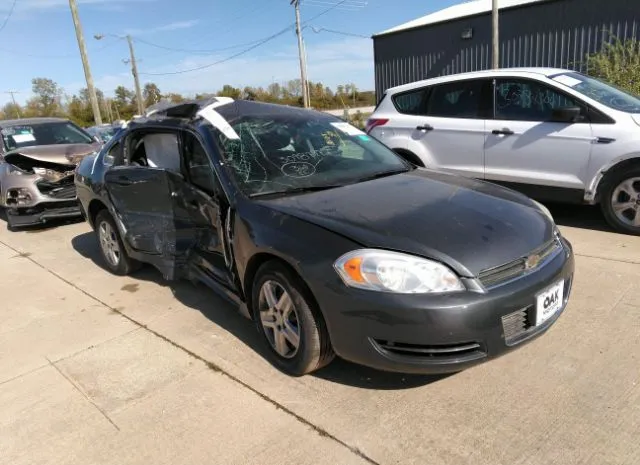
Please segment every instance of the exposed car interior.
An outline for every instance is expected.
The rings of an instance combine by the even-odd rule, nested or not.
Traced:
[[[129,165],[165,169],[172,172],[180,174],[198,188],[209,194],[213,194],[215,190],[215,184],[212,170],[206,152],[196,137],[187,132],[162,132],[136,131],[130,137],[129,144],[130,150]]]
[[[144,133],[138,136],[134,134],[131,146],[133,148],[130,160],[131,164],[141,166],[155,167],[167,169],[176,172],[180,172],[180,152],[177,133]]]

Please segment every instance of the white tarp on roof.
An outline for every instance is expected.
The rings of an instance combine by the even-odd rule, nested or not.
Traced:
[[[474,0],[455,5],[400,25],[375,35],[382,35],[446,21],[447,21],[489,12],[492,10],[492,0]],[[499,8],[502,9],[539,2],[544,0],[499,0]]]

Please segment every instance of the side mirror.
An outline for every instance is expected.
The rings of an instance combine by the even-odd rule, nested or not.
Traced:
[[[583,118],[581,109],[578,107],[561,107],[553,110],[551,118],[551,122],[571,123],[580,122]]]

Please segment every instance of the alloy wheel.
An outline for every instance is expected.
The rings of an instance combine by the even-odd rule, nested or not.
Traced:
[[[121,253],[120,248],[116,234],[111,225],[106,221],[102,221],[99,227],[99,241],[102,252],[109,264],[116,268],[119,265],[121,257]]]
[[[611,208],[618,220],[629,226],[636,227],[640,227],[640,177],[634,177],[625,180],[618,185],[613,191],[611,199]]]
[[[294,357],[298,351],[300,344],[300,331],[298,314],[290,295],[277,281],[269,280],[262,285],[259,295],[259,316],[265,334],[270,344],[277,354],[284,358],[288,359]]]

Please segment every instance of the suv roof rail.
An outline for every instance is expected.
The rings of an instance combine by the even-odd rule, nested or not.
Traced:
[[[194,119],[198,112],[213,104],[217,106],[233,102],[234,100],[228,97],[212,97],[212,98],[193,100],[177,103],[164,101],[151,106],[145,111],[144,118],[161,117],[165,117],[185,119]]]

